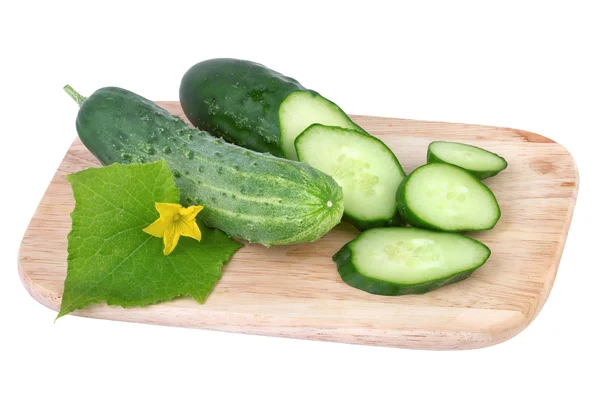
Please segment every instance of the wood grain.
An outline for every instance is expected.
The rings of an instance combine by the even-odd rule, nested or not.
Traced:
[[[241,249],[226,268],[223,277],[206,303],[202,306],[189,298],[181,298],[143,308],[126,309],[98,304],[73,313],[88,317],[276,336],[421,349],[463,349],[484,347],[507,340],[525,328],[536,316],[545,302],[553,285],[572,216],[578,189],[578,173],[574,160],[565,148],[545,137],[529,132],[506,128],[361,116],[352,116],[354,120],[372,134],[382,139],[397,155],[407,172],[424,163],[428,143],[434,140],[454,140],[477,145],[503,155],[510,165],[506,171],[485,181],[498,198],[503,214],[494,231],[471,234],[492,248],[491,259],[468,279],[426,294],[394,297],[375,296],[352,288],[341,281],[331,257],[341,246],[356,236],[354,228],[344,222],[316,243],[267,248],[254,244]],[[67,239],[74,202],[65,174],[100,165],[77,138],[68,151],[47,190],[24,236],[19,253],[19,271],[23,284],[32,296],[46,306],[58,311],[66,273]],[[182,115],[178,102],[158,102],[172,113]]]

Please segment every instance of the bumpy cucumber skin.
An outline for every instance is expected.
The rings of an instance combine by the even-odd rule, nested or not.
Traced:
[[[192,66],[183,76],[180,87],[180,102],[186,116],[194,126],[207,131],[232,143],[261,152],[268,152],[279,157],[284,157],[280,144],[279,106],[288,95],[295,91],[308,91],[293,78],[287,77],[260,64],[243,60],[222,58],[203,61]]]
[[[77,117],[77,131],[84,145],[105,165],[115,163],[146,163],[165,159],[174,175],[176,184],[181,190],[182,205],[200,204],[206,207],[198,216],[205,224],[222,230],[229,235],[268,246],[315,241],[340,222],[343,211],[342,190],[333,179],[304,163],[291,161],[252,151],[227,143],[205,132],[190,127],[183,121],[145,98],[123,89],[110,87],[98,90],[83,103]],[[333,206],[326,206],[329,200]]]
[[[449,230],[422,219],[418,216],[407,206],[406,193],[406,186],[412,175],[421,168],[425,167],[430,164],[425,164],[416,169],[402,181],[397,190],[396,199],[398,210],[402,219],[407,223],[413,227],[430,229],[432,230],[446,232],[456,232],[475,231],[475,229],[465,229]],[[477,231],[484,230],[491,230],[497,223],[501,216],[501,210],[497,201],[496,202],[498,217],[491,226],[487,227],[484,229],[476,229]],[[487,186],[482,183],[480,184],[496,199],[494,194]],[[444,163],[458,169],[459,169],[468,173],[469,172],[460,167],[450,164]]]
[[[484,264],[491,255],[490,249],[482,243],[471,238],[465,237],[481,244],[488,250],[488,254],[480,265],[453,275],[430,281],[417,284],[409,285],[376,279],[361,274],[352,261],[352,251],[350,247],[351,243],[360,238],[360,236],[343,246],[333,257],[333,261],[337,264],[338,273],[344,282],[353,287],[372,294],[388,296],[393,296],[415,294],[423,294],[439,288],[443,286],[463,280],[470,276],[473,272]]]
[[[285,157],[281,144],[281,135],[279,117],[279,109],[282,102],[292,93],[298,91],[308,92],[315,96],[320,96],[317,92],[305,88],[296,80],[257,63],[244,60],[222,58],[203,61],[193,66],[187,71],[182,79],[179,92],[180,102],[185,114],[193,125],[212,134],[223,138],[228,142],[260,152],[268,152],[277,157]],[[334,107],[340,108],[331,102]]]
[[[436,163],[443,163],[453,165],[464,169],[476,177],[477,179],[482,180],[496,175],[502,171],[507,168],[508,164],[504,158],[497,154],[484,149],[481,149],[493,154],[504,160],[504,167],[498,170],[494,170],[482,171],[471,170],[449,162],[442,159],[437,156],[432,152],[431,147],[432,143],[433,144],[437,142],[433,142],[428,146],[427,157],[427,164]],[[475,147],[474,145],[470,147]]]
[[[366,220],[355,216],[344,210],[343,220],[353,225],[360,231],[378,227],[386,227],[403,226],[407,223],[402,219],[401,214],[397,211],[391,216],[387,218],[372,220]],[[325,127],[321,124],[312,124],[301,133],[295,140],[295,147],[299,160],[302,160],[302,152],[297,144],[302,140],[302,137],[307,136],[313,127]],[[399,169],[404,177],[403,180],[406,180],[406,174],[402,166],[395,155],[383,141],[373,136],[369,135],[372,139],[381,143],[393,157]],[[358,130],[353,130],[361,134],[366,134],[366,132]],[[351,130],[347,128],[334,127],[337,129],[344,130]]]

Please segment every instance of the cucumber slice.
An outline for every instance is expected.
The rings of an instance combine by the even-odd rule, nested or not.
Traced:
[[[333,257],[342,280],[351,286],[370,293],[382,295],[397,295],[425,293],[445,285],[465,279],[486,262],[491,253],[490,249],[479,241],[454,233],[435,232],[416,228],[402,227],[387,227],[367,230],[341,248]]]
[[[430,144],[428,148],[427,159],[428,163],[438,162],[456,165],[470,172],[481,180],[496,175],[507,167],[507,161],[499,155],[478,147],[461,143],[440,141],[435,141]]]
[[[411,173],[399,186],[397,194],[397,203],[400,214],[410,225],[418,227],[451,232],[462,231],[488,230],[494,227],[501,214],[497,201],[490,189],[465,170],[453,165],[441,163],[434,163],[421,166]]]
[[[294,160],[298,160],[297,154],[294,143],[296,138],[309,126],[316,123],[324,125],[335,126],[363,131],[358,125],[354,124],[344,112],[334,103],[324,98],[315,92],[303,91],[294,91],[287,96],[281,104],[279,111],[280,130],[281,132],[280,141],[283,153],[286,158]]]
[[[333,177],[342,188],[344,199],[344,217],[360,229],[366,229],[371,227],[398,224],[395,196],[398,186],[406,175],[394,154],[383,142],[376,138],[351,129],[313,124],[296,139],[295,146],[300,160]]]

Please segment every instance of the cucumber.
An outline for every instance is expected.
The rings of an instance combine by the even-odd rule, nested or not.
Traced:
[[[229,235],[268,246],[315,241],[340,222],[343,212],[343,197],[341,189],[332,178],[304,163],[291,161],[252,151],[227,143],[204,132],[189,126],[182,120],[141,96],[120,88],[110,87],[99,89],[86,100],[68,87],[64,88],[81,104],[76,125],[79,136],[86,147],[105,165],[113,163],[145,163],[165,159],[181,192],[182,205],[200,204],[206,207],[198,216],[205,224],[220,229]]]
[[[351,286],[370,293],[388,296],[425,293],[445,285],[465,279],[486,262],[491,253],[490,249],[479,241],[454,233],[435,232],[416,228],[402,227],[373,228],[362,233],[356,238],[342,247],[333,257],[342,280]]]
[[[501,216],[500,208],[494,195],[489,188],[464,169],[453,165],[441,163],[425,164],[416,169],[400,184],[397,194],[397,202],[400,213],[404,220],[413,226],[451,232],[464,231],[487,230],[492,229]]]
[[[194,126],[207,131],[228,141],[259,152],[269,152],[276,156],[297,160],[294,140],[305,128],[314,123],[318,123],[362,130],[334,103],[321,96],[316,92],[305,88],[297,81],[270,69],[260,64],[244,60],[222,58],[206,60],[195,65],[186,72],[182,79],[179,93],[181,105],[187,117]]]
[[[428,146],[427,159],[428,163],[438,162],[456,165],[468,171],[481,180],[496,175],[507,167],[507,161],[497,154],[491,152],[475,146],[455,142],[435,141]]]
[[[380,140],[372,136],[363,134],[354,130],[317,124],[312,124],[297,137],[295,144],[299,159],[333,177],[342,188],[344,195],[344,218],[361,230],[377,226],[398,225],[399,221],[396,203],[396,191],[405,174],[394,153]]]

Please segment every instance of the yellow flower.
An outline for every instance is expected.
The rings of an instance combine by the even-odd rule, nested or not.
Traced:
[[[177,246],[180,236],[185,236],[193,238],[199,241],[201,240],[201,233],[196,221],[196,215],[205,207],[201,206],[192,206],[185,208],[178,204],[166,203],[155,203],[155,206],[160,215],[157,220],[142,230],[145,232],[156,237],[162,237],[164,244],[164,256],[169,255],[174,249]]]

